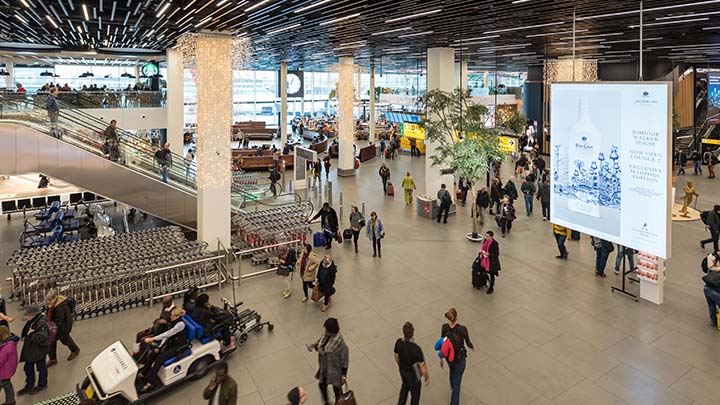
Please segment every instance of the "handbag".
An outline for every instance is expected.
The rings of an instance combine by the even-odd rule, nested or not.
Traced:
[[[353,391],[348,389],[346,392],[344,392],[339,400],[337,400],[336,405],[357,405],[356,399]],[[345,388],[349,388],[346,381]]]
[[[364,218],[361,218],[359,222],[359,224],[361,228],[365,226],[366,224],[366,222]]]
[[[337,242],[341,244],[343,243],[343,239],[342,235],[340,231],[336,231],[335,235],[334,235]]]
[[[276,275],[278,275],[284,277],[290,276],[289,275],[291,271],[290,267],[285,265],[281,265],[277,267],[276,271]]]
[[[324,295],[320,290],[320,289],[318,285],[315,285],[312,290],[311,297],[311,298],[314,302],[318,302],[319,301],[324,297]]]

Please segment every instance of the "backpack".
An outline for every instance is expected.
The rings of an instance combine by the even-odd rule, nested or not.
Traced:
[[[709,266],[708,259],[709,255],[703,258],[701,262],[701,268],[704,273],[708,273],[709,271]],[[715,252],[712,253],[712,254],[716,259],[720,260],[720,256]]]
[[[708,223],[710,212],[711,211],[703,211],[700,213],[700,217],[704,225],[709,225]]]
[[[716,290],[720,290],[720,272],[716,272],[712,271],[713,272],[710,272],[706,275],[702,277],[702,279],[708,287]]]
[[[449,205],[453,204],[452,203],[452,198],[449,192],[447,190],[442,196],[442,203]]]
[[[161,150],[158,149],[154,154],[155,159],[159,162],[161,162],[163,161],[162,154]]]
[[[46,323],[48,330],[48,338],[44,341],[39,344],[39,346],[44,347],[50,347],[55,340],[57,335],[58,329],[57,325],[52,321],[48,320]]]
[[[466,358],[466,352],[463,343],[462,339],[457,333],[455,329],[449,328],[446,334],[448,341],[452,344],[453,350],[455,354],[454,358],[451,362],[448,358],[448,364],[454,364]]]
[[[76,314],[76,307],[77,303],[75,298],[73,297],[67,297],[67,299],[71,312],[72,316]]]

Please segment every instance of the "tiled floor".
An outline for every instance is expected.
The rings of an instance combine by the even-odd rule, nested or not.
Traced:
[[[313,377],[317,359],[303,347],[322,333],[322,323],[326,316],[336,316],[350,348],[349,384],[362,404],[395,404],[399,381],[391,350],[405,320],[415,323],[416,337],[428,360],[432,384],[423,390],[423,404],[449,403],[448,371],[440,369],[432,346],[444,321],[443,314],[449,307],[457,307],[461,322],[467,325],[477,350],[470,353],[462,389],[462,404],[714,404],[719,398],[720,332],[709,326],[698,266],[702,252],[696,242],[705,235],[700,222],[673,223],[673,257],[670,261],[664,306],[634,301],[609,291],[620,279],[609,270],[608,279],[600,280],[593,276],[594,255],[586,235],[580,242],[568,242],[570,261],[556,261],[556,249],[549,224],[541,221],[538,213],[519,218],[510,236],[499,240],[503,268],[492,296],[471,289],[469,267],[478,248],[463,237],[470,227],[468,208],[463,208],[443,226],[416,216],[413,208],[404,206],[400,192],[394,199],[382,196],[377,160],[363,165],[356,177],[336,180],[334,201],[339,213],[339,191],[343,192],[343,225],[347,226],[350,203],[366,202],[366,214],[376,209],[387,225],[383,259],[372,258],[367,240],[363,240],[357,256],[348,244],[331,249],[339,268],[336,299],[327,314],[320,313],[318,305],[300,303],[301,290],[296,278],[293,297],[285,301],[280,295],[284,283],[273,275],[245,281],[237,290],[241,300],[277,325],[273,332],[264,331],[250,339],[229,361],[231,373],[239,385],[239,405],[285,404],[284,395],[292,386],[303,385],[309,390],[309,404],[319,404],[319,393]],[[134,333],[151,321],[157,310],[145,308],[76,323],[73,334],[83,350],[81,357],[69,364],[64,360],[65,348],[61,348],[61,362],[50,371],[50,388],[39,397],[22,397],[17,404],[26,404],[70,391],[83,375],[83,368],[97,352],[117,338],[131,344]],[[205,404],[200,395],[208,379],[192,382],[152,403],[165,404]],[[411,170],[422,193],[424,161],[403,156],[389,163],[397,185],[406,169]],[[706,209],[720,198],[716,182],[694,176],[685,176],[694,180],[701,199],[698,208]],[[16,247],[19,219],[0,223],[1,258]],[[17,388],[22,387],[22,371],[13,380]],[[21,330],[17,320],[12,330]]]

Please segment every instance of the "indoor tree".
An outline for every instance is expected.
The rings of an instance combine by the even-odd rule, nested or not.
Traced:
[[[427,113],[426,126],[426,142],[436,144],[435,154],[429,157],[433,165],[453,173],[457,176],[466,178],[470,186],[471,200],[471,214],[473,225],[472,232],[467,235],[468,239],[478,241],[482,239],[479,234],[478,214],[474,201],[476,193],[475,186],[489,171],[491,162],[501,162],[505,157],[498,138],[499,131],[484,126],[489,114],[487,108],[474,102],[469,90],[459,88],[451,92],[436,90],[428,91],[424,99]]]
[[[512,108],[506,105],[499,105],[496,110],[496,127],[505,128],[513,134],[519,136],[524,132],[527,127],[527,123],[528,121],[525,115],[516,108]]]

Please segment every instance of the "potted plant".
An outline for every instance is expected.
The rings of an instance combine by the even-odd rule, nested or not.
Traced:
[[[487,128],[485,124],[488,114],[487,108],[474,102],[469,90],[459,88],[451,92],[436,90],[429,90],[424,98],[427,115],[425,125],[427,142],[437,144],[434,155],[429,156],[433,166],[437,166],[458,176],[466,178],[469,184],[472,201],[471,205],[472,231],[465,236],[472,241],[481,241],[483,237],[479,235],[478,213],[474,201],[476,193],[475,185],[489,173],[491,163],[504,161],[505,155],[498,140],[499,132],[495,129]]]

